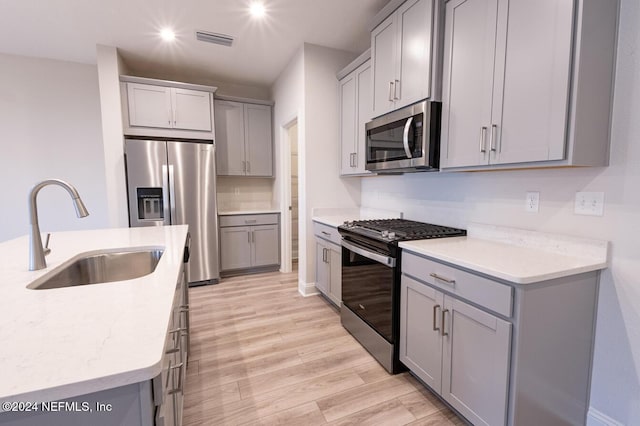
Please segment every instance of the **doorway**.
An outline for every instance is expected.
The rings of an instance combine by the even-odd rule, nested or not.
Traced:
[[[290,148],[290,205],[291,255],[292,269],[297,271],[299,239],[298,202],[298,126],[296,121],[287,129]]]

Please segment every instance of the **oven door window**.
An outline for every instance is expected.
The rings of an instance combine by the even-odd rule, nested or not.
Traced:
[[[388,341],[392,344],[392,321],[393,315],[392,310],[394,269],[355,253],[343,247],[342,252],[342,296],[343,304],[350,308],[353,312],[372,327]]]
[[[374,163],[422,157],[422,144],[418,142],[422,141],[422,113],[412,117],[384,125],[367,131],[367,163]],[[405,130],[406,132],[406,141],[405,138]]]

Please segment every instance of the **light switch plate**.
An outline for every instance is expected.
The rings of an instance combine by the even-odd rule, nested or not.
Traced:
[[[603,216],[604,210],[604,192],[577,192],[575,198],[574,213],[580,215]]]
[[[535,191],[530,191],[526,193],[526,198],[525,211],[533,213],[538,213],[539,211],[539,192]]]

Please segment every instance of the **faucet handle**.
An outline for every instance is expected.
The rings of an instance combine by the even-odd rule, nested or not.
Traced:
[[[44,253],[45,256],[51,253],[51,249],[48,247],[49,245],[51,234],[52,233],[47,233],[47,236],[45,241],[44,250],[43,249]]]

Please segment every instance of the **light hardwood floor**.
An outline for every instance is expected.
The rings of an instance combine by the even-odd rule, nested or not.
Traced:
[[[297,290],[297,274],[269,273],[224,279],[219,285],[190,288],[192,338],[190,359],[185,389],[184,425],[403,425],[462,425],[461,421],[409,374],[389,375],[341,326],[338,312],[320,296],[302,297]]]

